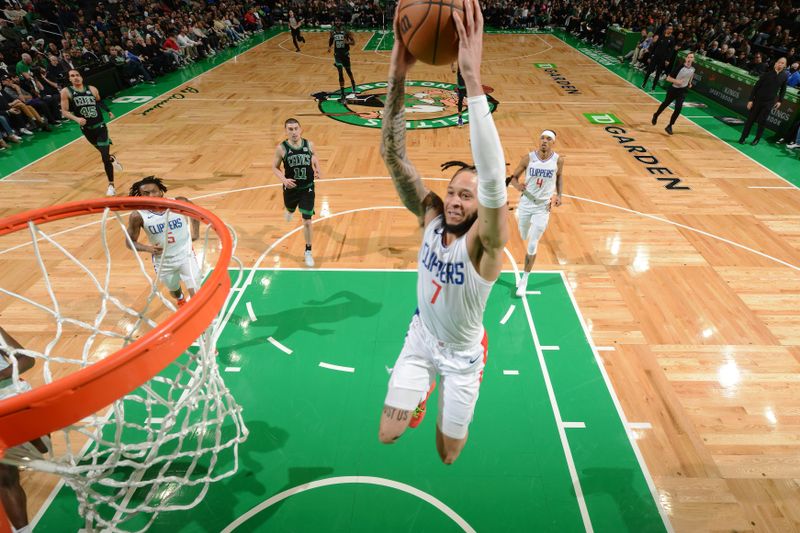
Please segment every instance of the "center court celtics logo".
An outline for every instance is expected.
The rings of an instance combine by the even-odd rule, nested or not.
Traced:
[[[407,80],[405,110],[408,129],[432,129],[456,126],[458,122],[457,99],[457,85],[450,83],[411,80]],[[343,103],[339,91],[314,93],[313,97],[317,99],[321,113],[335,120],[349,124],[363,127],[380,128],[387,87],[387,81],[356,85],[357,94],[353,95],[351,89],[346,89],[346,97]],[[493,97],[487,96],[491,112],[496,110],[499,104]],[[465,125],[469,121],[465,96],[462,117]],[[488,96],[492,90],[484,85],[484,90]]]

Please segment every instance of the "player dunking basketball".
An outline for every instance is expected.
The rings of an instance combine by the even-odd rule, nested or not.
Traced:
[[[19,352],[23,347],[0,326],[0,400],[5,399],[30,390],[30,386],[20,379],[14,380],[15,367],[18,376],[31,369],[35,363],[34,358]],[[19,468],[14,465],[0,463],[0,502],[4,508],[15,533],[31,533],[26,506],[26,495],[20,482]],[[20,448],[28,457],[37,453],[47,453],[49,439],[39,438],[24,444]],[[12,450],[8,450],[6,454],[8,458],[13,455]]]
[[[100,152],[108,182],[107,196],[114,196],[116,192],[114,182],[114,169],[122,172],[122,167],[110,152],[110,146],[112,142],[109,137],[108,129],[100,108],[105,109],[113,120],[114,116],[100,98],[98,90],[93,86],[84,86],[82,76],[78,70],[73,69],[69,71],[70,86],[61,90],[61,107],[63,116],[78,123],[84,136]]]
[[[382,154],[403,204],[419,218],[424,227],[422,244],[418,257],[417,312],[412,319],[403,348],[393,368],[380,422],[379,440],[387,444],[395,442],[409,426],[415,427],[422,419],[436,376],[440,376],[439,410],[436,431],[436,447],[442,462],[452,465],[464,447],[478,397],[486,355],[487,341],[482,319],[489,293],[501,270],[504,246],[508,237],[504,154],[480,80],[483,19],[477,0],[465,0],[463,18],[456,10],[454,18],[459,37],[459,63],[467,88],[472,153],[475,161],[475,167],[458,162],[445,163],[443,169],[455,164],[459,168],[450,180],[444,200],[425,187],[419,174],[407,156],[405,142],[405,78],[414,60],[399,38],[395,41],[390,65],[387,97],[384,111]],[[395,34],[400,35],[397,26],[399,17],[395,17]]]
[[[538,248],[538,243],[548,225],[551,208],[560,206],[562,202],[563,179],[562,174],[564,157],[553,151],[553,146],[556,141],[556,134],[550,130],[544,130],[540,136],[540,148],[522,157],[511,178],[511,185],[522,193],[517,211],[520,235],[527,243],[524,271],[516,291],[518,297],[525,297],[529,274],[535,261]],[[525,173],[525,184],[520,184],[519,179]]]
[[[273,172],[280,180],[283,185],[284,204],[286,211],[285,215],[287,222],[291,221],[292,216],[296,208],[300,211],[304,226],[305,248],[304,256],[305,264],[309,267],[314,267],[312,252],[312,228],[311,219],[314,214],[315,190],[315,180],[322,179],[321,168],[312,142],[302,137],[302,129],[299,121],[293,118],[285,120],[285,128],[287,139],[277,145],[273,163]]]
[[[355,45],[355,40],[353,34],[343,26],[342,20],[336,19],[330,34],[328,52],[330,52],[333,45],[334,49],[334,65],[337,67],[340,90],[340,99],[344,104],[345,98],[343,69],[346,71],[351,82],[352,90],[352,94],[356,95],[356,86],[351,68],[350,57],[350,46]]]
[[[185,285],[189,296],[193,296],[201,284],[201,272],[191,243],[199,238],[199,220],[174,212],[147,210],[139,210],[131,212],[127,230],[130,240],[127,245],[139,251],[152,253],[152,261],[158,277],[176,300],[177,306],[182,306],[186,300],[181,289],[181,281]],[[163,197],[168,189],[158,177],[148,176],[133,184],[129,192],[129,196],[156,197]],[[137,243],[141,230],[145,232],[150,244]],[[186,197],[176,197],[177,200],[191,203]]]

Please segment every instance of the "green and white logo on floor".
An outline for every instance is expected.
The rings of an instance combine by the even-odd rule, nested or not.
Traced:
[[[583,114],[590,123],[595,124],[600,124],[604,125],[611,124],[622,124],[622,121],[614,115],[609,113],[585,113]]]
[[[541,69],[553,69],[557,68],[556,64],[550,63],[534,63],[534,67]]]
[[[452,83],[412,80],[407,80],[405,107],[407,129],[432,129],[458,126],[457,95],[457,86]],[[380,129],[382,122],[382,117],[387,91],[387,81],[356,85],[356,94],[352,94],[352,89],[345,89],[345,97],[342,102],[340,91],[314,93],[312,96],[317,100],[321,113],[335,120],[353,125]],[[489,108],[493,112],[497,109],[498,101],[488,95]],[[465,98],[462,116],[463,123],[467,124],[469,120]],[[487,94],[492,90],[488,87],[484,87]]]

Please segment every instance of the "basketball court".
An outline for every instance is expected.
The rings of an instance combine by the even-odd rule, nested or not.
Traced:
[[[150,531],[695,531],[718,530],[787,531],[800,527],[797,398],[794,392],[800,369],[800,226],[797,163],[764,147],[735,149],[739,131],[716,120],[711,106],[685,109],[672,137],[648,122],[658,101],[618,74],[600,53],[559,34],[494,34],[484,37],[483,83],[491,88],[495,121],[512,168],[546,127],[559,133],[555,150],[565,155],[565,202],[551,217],[524,300],[512,294],[525,251],[513,220],[504,273],[492,291],[485,316],[490,353],[468,444],[455,465],[442,466],[434,447],[435,406],[420,426],[389,447],[378,443],[377,427],[388,378],[416,305],[416,257],[420,236],[415,220],[400,204],[380,156],[380,110],[392,34],[357,31],[351,64],[361,91],[375,98],[348,102],[341,111],[311,94],[339,89],[325,33],[308,33],[302,53],[293,52],[289,34],[276,31],[198,70],[120,95],[112,110],[124,113],[109,126],[115,152],[125,168],[117,177],[118,191],[149,173],[162,177],[171,190],[214,212],[235,229],[245,278],[225,306],[218,342],[220,368],[250,432],[240,449],[236,475],[212,485],[196,509],[161,513]],[[41,160],[0,159],[0,215],[101,195],[105,189],[102,167],[92,147],[59,131],[61,146],[41,146]],[[443,191],[450,176],[437,170],[441,161],[470,158],[468,127],[454,127],[450,68],[417,65],[410,78],[408,153],[432,190]],[[318,184],[313,246],[318,269],[303,269],[303,237],[299,221],[284,221],[280,186],[270,170],[275,145],[283,139],[283,120],[295,116],[317,149],[324,175]],[[76,530],[82,526],[74,496],[50,475],[29,472],[22,478],[39,530]],[[0,298],[1,323],[23,343],[35,344],[36,326]],[[86,264],[100,260],[99,245],[66,226],[59,239],[83,247]],[[31,251],[23,234],[0,249],[0,262],[13,265]],[[35,282],[16,268],[2,284],[20,292]],[[163,499],[177,498],[183,488],[177,484]]]

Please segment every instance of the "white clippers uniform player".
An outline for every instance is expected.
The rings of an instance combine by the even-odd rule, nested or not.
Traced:
[[[181,280],[192,295],[199,287],[201,279],[200,269],[193,248],[189,221],[186,216],[170,211],[168,219],[166,211],[159,213],[148,210],[138,210],[142,220],[142,229],[145,233],[151,245],[159,247],[164,251],[160,254],[152,254],[152,261],[158,277],[171,292],[179,291]]]
[[[438,410],[438,425],[442,433],[452,438],[461,439],[465,437],[474,412],[487,353],[487,338],[482,322],[483,312],[493,283],[483,279],[472,264],[467,250],[466,239],[463,235],[446,247],[442,241],[444,217],[440,215],[431,221],[425,230],[418,260],[417,298],[419,307],[412,320],[400,355],[392,371],[385,404],[403,410],[413,410],[423,401],[435,380],[437,372],[441,377]]]
[[[551,207],[561,205],[561,172],[564,159],[551,148],[555,140],[555,133],[546,129],[541,135],[541,149],[531,152],[523,158],[512,176],[511,184],[521,192],[517,213],[520,235],[527,243],[524,271],[515,295],[522,297],[526,294],[528,277],[536,257],[539,242],[548,225]],[[524,170],[525,176],[524,184],[519,184],[519,178]]]

